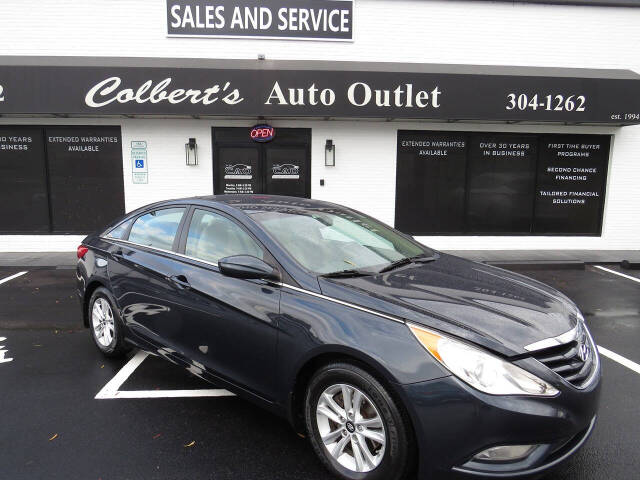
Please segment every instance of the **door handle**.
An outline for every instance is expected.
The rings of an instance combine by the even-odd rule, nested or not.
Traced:
[[[124,255],[122,249],[119,249],[111,253],[112,256],[116,258],[123,258]]]
[[[177,275],[173,276],[168,277],[174,284],[180,288],[184,289],[188,289],[192,287],[191,286],[186,277],[187,276],[181,275]]]

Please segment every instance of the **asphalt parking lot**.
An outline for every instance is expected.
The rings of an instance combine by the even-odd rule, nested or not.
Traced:
[[[83,326],[74,292],[75,271],[67,268],[37,268],[10,279],[25,268],[0,268],[0,479],[276,479],[332,479],[319,464],[306,440],[297,436],[287,423],[159,358],[133,352],[127,360],[108,360],[100,355]],[[517,270],[562,290],[580,306],[598,344],[608,356],[602,356],[604,382],[598,426],[585,447],[549,479],[569,480],[638,478],[640,459],[640,368],[640,270],[620,270],[617,266],[602,265],[606,268]]]

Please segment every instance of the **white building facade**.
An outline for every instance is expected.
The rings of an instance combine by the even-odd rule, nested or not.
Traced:
[[[200,2],[213,8],[212,31],[191,36],[189,26],[207,25],[205,17],[184,21],[184,7],[198,2],[166,2],[159,0],[62,1],[6,0],[0,6],[0,147],[1,203],[0,252],[74,250],[84,235],[98,226],[82,220],[94,215],[106,224],[113,216],[161,199],[229,192],[288,193],[344,204],[412,234],[421,242],[438,249],[637,249],[640,224],[640,119],[638,78],[631,72],[640,72],[640,8],[630,6],[471,1],[363,0],[332,3],[350,5],[349,17],[325,38],[268,38],[247,30],[244,35],[216,38],[215,7],[224,4],[228,10],[254,2]],[[138,105],[123,94],[102,110],[87,105],[88,89],[73,82],[86,79],[87,87],[117,75],[108,68],[134,69],[137,62],[141,79],[158,81],[190,66],[206,77],[208,69],[246,70],[249,79],[239,95],[252,103],[251,76],[270,93],[236,114],[220,108],[222,101],[192,103],[193,96],[150,112],[152,101]],[[307,104],[276,113],[264,102],[281,103],[273,78],[261,79],[262,72],[299,69],[303,72],[363,71],[362,82],[371,87],[371,103],[380,102],[375,114],[353,112],[368,98],[365,86],[354,87],[351,109],[322,111],[322,84],[311,101],[308,83],[301,83]],[[456,76],[465,74],[479,105],[469,105],[469,116],[459,104],[455,114],[444,112],[454,100]],[[529,87],[540,77],[541,88],[504,89],[502,103],[484,117],[476,114],[501,83],[515,85],[524,76]],[[400,101],[391,88],[375,97],[375,89],[385,82],[375,75],[394,75],[394,67],[377,62],[397,64],[403,88]],[[275,131],[274,143],[256,143],[250,133],[256,124]],[[97,88],[96,103],[117,96],[116,83]],[[62,98],[51,103],[39,88],[51,79]],[[422,102],[426,112],[412,117],[397,113],[396,101],[416,112]],[[343,89],[333,88],[337,103],[349,101],[350,76]],[[58,106],[71,94],[85,102],[81,108]],[[566,77],[585,90],[563,91]],[[172,22],[188,29],[181,35],[170,35]],[[298,179],[296,188],[270,186],[290,182],[287,175]],[[177,101],[188,87],[174,81],[167,93],[180,86]],[[52,68],[77,68],[61,77]],[[24,165],[36,157],[44,159],[30,170]],[[577,111],[582,103],[585,114],[594,115],[583,122]],[[127,84],[123,75],[121,87],[139,88],[144,82]],[[224,180],[232,176],[249,176],[248,182]],[[69,93],[60,78],[69,78]],[[18,95],[27,107],[12,102]],[[608,108],[608,94],[617,105]],[[558,104],[564,111],[552,117]],[[279,3],[267,2],[277,12]],[[145,160],[137,170],[135,159]],[[281,81],[282,95],[289,93]]]

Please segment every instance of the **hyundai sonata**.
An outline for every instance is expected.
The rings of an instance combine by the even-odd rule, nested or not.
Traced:
[[[504,270],[434,251],[372,218],[345,207],[319,201],[285,197],[229,195],[158,202],[133,212],[101,231],[85,238],[78,250],[78,288],[84,319],[99,350],[107,356],[124,355],[132,346],[157,354],[288,419],[298,432],[306,436],[321,462],[337,476],[346,479],[400,479],[417,470],[419,478],[471,475],[500,477],[541,473],[563,461],[583,445],[594,427],[599,393],[600,371],[598,353],[578,307],[563,294],[541,283]]]

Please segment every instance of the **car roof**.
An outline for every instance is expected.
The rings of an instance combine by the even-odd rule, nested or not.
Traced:
[[[202,196],[180,199],[182,201],[186,203],[190,202],[202,205],[207,205],[223,204],[230,207],[244,211],[263,211],[286,210],[298,209],[303,210],[332,209],[346,209],[346,207],[325,201],[289,196],[255,194],[251,195],[237,194],[232,194],[228,195],[220,195]]]
[[[252,195],[237,194],[197,196],[163,200],[154,202],[140,207],[127,213],[107,226],[105,232],[127,219],[132,218],[156,208],[163,208],[180,205],[193,205],[217,207],[230,213],[234,212],[246,215],[252,213],[274,211],[294,213],[314,210],[354,212],[347,207],[325,201],[288,196],[256,194]]]

